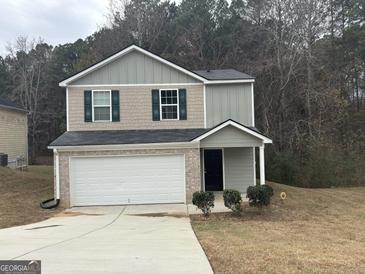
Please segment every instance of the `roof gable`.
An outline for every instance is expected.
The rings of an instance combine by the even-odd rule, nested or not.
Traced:
[[[251,136],[260,140],[264,143],[272,143],[272,140],[254,129],[243,125],[237,122],[230,119],[212,128],[203,134],[199,136],[192,140],[193,141],[201,141],[214,134],[227,127],[230,127],[235,128]]]
[[[204,78],[194,73],[141,48],[133,45],[86,69],[60,82],[60,86],[75,85],[107,85],[112,84],[116,85],[121,84],[143,84],[166,83],[194,83],[205,82]]]
[[[254,78],[250,76],[234,70],[215,70],[213,76],[205,71],[191,71],[173,63],[161,57],[139,47],[134,44],[124,49],[70,77],[60,82],[59,85],[63,87],[70,85],[116,85],[133,84],[190,83],[219,84],[241,83],[254,82]]]

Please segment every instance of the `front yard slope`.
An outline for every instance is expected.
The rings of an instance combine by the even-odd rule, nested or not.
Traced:
[[[53,197],[53,166],[30,166],[27,171],[19,171],[6,168],[0,168],[0,228],[4,228],[19,225],[27,224],[37,222],[49,218],[61,209],[49,210],[40,209],[39,203],[42,201]]]
[[[270,183],[274,189],[275,193],[271,207],[260,214],[256,210],[246,209],[241,217],[235,217],[230,214],[214,214],[206,221],[200,216],[192,216],[192,225],[216,273],[365,273],[365,187],[320,189],[305,189]],[[283,202],[278,198],[281,191],[287,192],[287,199]]]

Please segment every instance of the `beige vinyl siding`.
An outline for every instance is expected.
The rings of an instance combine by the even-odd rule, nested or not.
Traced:
[[[232,147],[249,147],[258,146],[262,145],[262,141],[259,139],[232,126],[228,126],[207,137],[201,141],[201,148],[211,148]]]
[[[69,114],[69,131],[86,130],[113,130],[136,129],[153,129],[176,128],[204,128],[204,104],[203,85],[188,85],[186,86],[139,86],[133,87],[127,86],[113,87],[112,90],[119,90],[120,96],[120,122],[84,122],[84,90],[92,90],[93,88],[89,87],[81,88],[72,87],[68,88]],[[152,121],[152,100],[151,89],[185,88],[187,92],[187,120],[174,120]],[[103,90],[110,90],[111,88],[102,86],[93,89]]]
[[[148,56],[138,51],[133,51],[129,53],[98,69],[78,79],[71,82],[70,85],[92,85],[115,84],[144,84],[167,83],[198,83],[199,81],[192,77]]]
[[[246,194],[247,186],[251,186],[255,184],[254,163],[253,152],[253,148],[225,148],[224,151],[225,180],[225,189],[234,189]]]
[[[28,148],[27,137],[27,117],[25,112],[16,111],[0,107],[0,153],[8,154],[8,160],[11,161],[16,160],[17,157],[25,157],[27,160],[27,152]]]
[[[241,84],[230,84],[208,85],[206,87],[206,106],[207,128],[212,127],[229,119],[232,119],[247,126],[253,126],[252,119],[253,108],[252,99],[252,83],[243,83]]]

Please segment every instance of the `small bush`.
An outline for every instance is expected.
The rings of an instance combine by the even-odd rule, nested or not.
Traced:
[[[240,192],[236,190],[231,189],[227,189],[223,191],[224,204],[225,206],[230,209],[234,212],[237,213],[241,212],[241,202],[242,200]]]
[[[196,191],[193,195],[192,203],[200,209],[202,210],[204,216],[208,216],[210,214],[212,206],[213,208],[214,206],[214,196],[213,192]]]
[[[263,206],[267,206],[269,205],[271,200],[271,196],[273,196],[273,190],[270,186],[264,185],[260,185],[258,186],[251,186],[247,188],[247,197],[249,200],[249,205],[252,206],[262,208]]]

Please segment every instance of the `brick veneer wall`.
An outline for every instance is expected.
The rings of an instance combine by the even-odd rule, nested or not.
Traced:
[[[151,149],[129,150],[101,151],[87,151],[59,152],[59,162],[60,168],[59,172],[60,176],[60,205],[66,208],[70,207],[70,196],[69,173],[69,165],[70,157],[75,156],[93,156],[98,155],[102,156],[115,155],[152,155],[175,154],[185,154],[185,168],[186,190],[186,202],[191,204],[192,195],[195,191],[199,191],[201,188],[200,159],[200,152],[198,148],[182,148],[180,149]]]
[[[90,130],[114,130],[137,129],[160,129],[183,128],[204,128],[204,98],[203,85],[185,86],[134,86],[127,87],[123,86],[116,86],[111,89],[120,91],[120,122],[84,122],[84,90],[92,90],[93,88],[84,87],[84,88],[68,87],[69,116],[68,118],[69,126],[69,130],[73,131]],[[172,120],[152,121],[152,100],[151,89],[185,88],[187,92],[187,120]],[[93,89],[104,90],[110,90],[110,87],[100,87]]]

